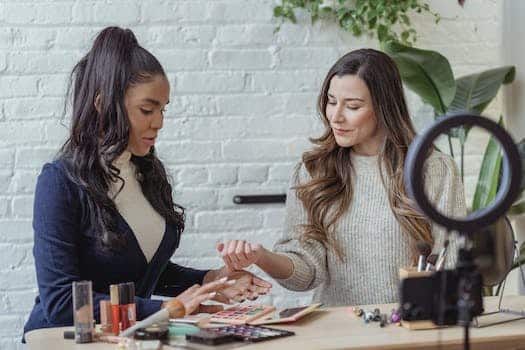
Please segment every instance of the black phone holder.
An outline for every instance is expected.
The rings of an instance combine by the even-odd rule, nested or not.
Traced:
[[[469,349],[469,327],[474,317],[481,315],[483,311],[483,303],[482,294],[483,280],[475,260],[477,252],[475,248],[480,248],[479,236],[488,227],[504,216],[518,195],[521,182],[521,161],[518,150],[511,136],[500,126],[492,120],[477,115],[461,114],[441,118],[417,137],[409,148],[405,164],[405,187],[409,196],[414,200],[418,209],[432,221],[448,230],[447,232],[456,231],[459,236],[459,249],[456,269],[439,271],[431,276],[423,277],[407,278],[401,281],[400,297],[401,317],[405,321],[422,320],[431,320],[438,325],[463,325],[465,332],[465,349]],[[422,163],[424,164],[429,152],[434,149],[434,140],[451,129],[465,125],[481,127],[490,133],[498,140],[503,152],[501,181],[495,199],[489,206],[470,214],[465,218],[447,217],[433,207],[425,193]],[[481,247],[490,254],[492,243],[485,240]]]

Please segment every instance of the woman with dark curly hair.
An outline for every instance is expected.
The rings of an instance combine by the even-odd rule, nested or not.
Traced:
[[[169,101],[170,87],[162,66],[154,56],[139,45],[132,31],[110,26],[97,36],[91,49],[73,69],[69,90],[72,96],[72,117],[69,137],[61,149],[55,161],[44,165],[36,187],[33,224],[34,230],[34,253],[39,293],[23,332],[38,328],[73,325],[72,281],[92,280],[95,318],[99,320],[99,300],[109,299],[109,285],[125,282],[135,282],[137,319],[141,319],[167,306],[174,317],[180,317],[195,311],[206,311],[200,303],[212,299],[222,302],[255,298],[258,294],[267,292],[271,285],[247,272],[234,272],[225,267],[214,270],[198,270],[171,263],[170,258],[178,246],[184,226],[184,209],[173,202],[172,191],[164,166],[157,156],[154,145],[163,124],[164,110]],[[152,293],[176,298],[165,301],[149,299]]]
[[[396,301],[398,286],[398,269],[413,264],[419,256],[415,244],[423,240],[436,250],[442,247],[446,233],[443,229],[432,224],[414,208],[405,191],[403,170],[408,147],[416,135],[408,111],[398,70],[393,61],[384,53],[370,49],[361,49],[349,53],[340,58],[329,71],[322,86],[318,101],[318,111],[325,128],[321,137],[312,140],[315,148],[304,153],[293,177],[287,196],[287,218],[283,237],[276,244],[272,253],[259,244],[253,244],[242,241],[230,241],[218,246],[225,262],[235,270],[256,264],[286,288],[299,291],[315,289],[314,300],[330,305],[356,305],[390,303]],[[453,159],[437,151],[432,151],[423,166],[427,195],[437,208],[446,215],[464,216],[466,212],[463,186]],[[453,264],[455,244],[451,239],[449,262]]]

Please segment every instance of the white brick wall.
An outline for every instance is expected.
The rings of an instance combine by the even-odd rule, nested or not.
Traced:
[[[88,48],[95,34],[106,25],[120,25],[134,29],[141,44],[157,55],[167,71],[172,85],[171,103],[158,149],[174,180],[176,201],[188,208],[187,230],[174,260],[196,267],[218,267],[219,261],[214,250],[215,242],[228,238],[244,238],[270,246],[279,236],[284,220],[283,205],[237,206],[231,202],[235,194],[279,193],[285,190],[291,170],[308,143],[307,138],[320,129],[313,110],[320,83],[330,65],[342,54],[352,49],[365,46],[377,47],[376,42],[365,37],[358,39],[328,23],[284,25],[279,33],[273,35],[272,0],[162,1],[39,0],[30,1],[0,0],[0,349],[17,348],[22,326],[32,306],[36,290],[32,253],[32,202],[36,177],[43,163],[50,160],[67,133],[60,121],[67,74]],[[422,47],[437,49],[450,59],[457,75],[500,65],[502,10],[499,0],[469,0],[463,10],[453,1],[431,0],[430,4],[444,18],[436,27],[426,15],[414,18]],[[275,287],[273,302],[282,306],[308,300],[309,294],[294,294]],[[479,141],[468,149],[469,170],[479,163],[479,150],[484,145]],[[409,93],[411,111],[419,111],[420,102]],[[470,188],[477,171],[469,171],[467,181]],[[499,115],[499,103],[490,108],[493,116]]]

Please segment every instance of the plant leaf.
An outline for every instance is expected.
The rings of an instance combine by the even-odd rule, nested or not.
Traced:
[[[513,204],[509,210],[507,214],[510,215],[519,215],[525,213],[525,200],[523,200]]]
[[[497,193],[500,175],[501,161],[502,163],[501,147],[494,137],[491,137],[486,147],[483,158],[474,195],[472,207],[472,212],[485,207],[491,203]],[[502,125],[502,117],[500,117],[499,124]]]
[[[437,115],[444,115],[455,96],[456,87],[451,67],[447,59],[438,52],[414,48],[403,45],[395,41],[390,41],[381,44],[382,48],[395,62],[400,72],[403,82],[425,102],[431,105],[434,109]]]
[[[448,109],[448,114],[463,113],[471,113],[480,115],[487,106],[495,97],[501,85],[511,83],[515,77],[515,66],[505,66],[469,75],[456,79],[456,92],[453,100]]]

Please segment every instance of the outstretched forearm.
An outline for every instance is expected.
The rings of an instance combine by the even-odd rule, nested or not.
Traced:
[[[292,274],[294,270],[294,266],[292,260],[288,257],[282,254],[272,252],[268,250],[263,248],[263,252],[259,258],[256,262],[256,265],[273,278],[278,279],[285,279],[289,278]]]

